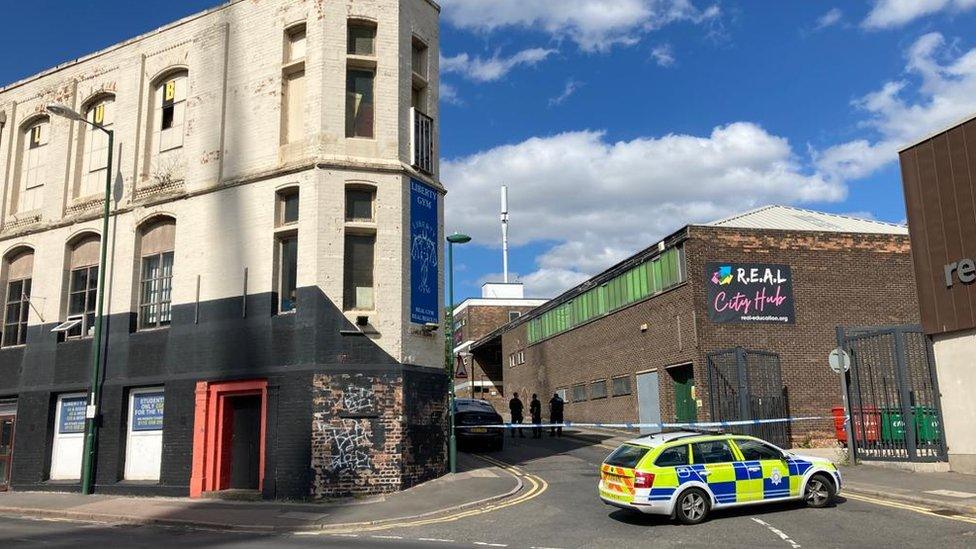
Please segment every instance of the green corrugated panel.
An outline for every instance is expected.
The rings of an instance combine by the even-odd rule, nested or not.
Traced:
[[[650,295],[647,276],[647,272],[645,266],[641,265],[637,270],[639,281],[639,292],[641,299],[649,295]]]

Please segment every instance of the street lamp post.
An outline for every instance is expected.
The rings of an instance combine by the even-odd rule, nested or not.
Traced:
[[[100,248],[99,276],[97,287],[97,306],[95,318],[89,399],[86,415],[86,426],[83,455],[81,487],[83,494],[87,495],[92,493],[94,482],[94,471],[96,444],[98,432],[98,423],[100,390],[103,312],[107,249],[107,240],[112,190],[112,173],[114,141],[114,131],[87,120],[85,116],[63,105],[53,104],[47,106],[47,111],[51,114],[86,124],[104,132],[108,138],[105,191]]]
[[[455,413],[454,409],[455,399],[454,374],[452,364],[455,359],[453,351],[454,341],[454,321],[453,317],[454,301],[453,244],[464,244],[471,241],[472,237],[456,232],[446,238],[448,245],[448,268],[449,306],[451,313],[451,317],[447,327],[448,341],[452,349],[451,361],[448,365],[449,397],[449,464],[451,473],[456,473],[457,451],[455,429]]]

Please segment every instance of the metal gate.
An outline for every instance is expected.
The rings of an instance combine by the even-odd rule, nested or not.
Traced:
[[[710,414],[713,421],[730,421],[789,418],[787,392],[782,382],[780,358],[777,354],[763,351],[747,350],[739,347],[715,352],[707,354]],[[785,448],[790,444],[790,427],[788,422],[738,427],[735,431],[759,437]]]
[[[920,462],[942,461],[946,459],[946,449],[937,379],[929,340],[919,326],[895,326],[886,328],[854,329],[837,328],[838,343],[851,357],[851,366],[848,375],[848,398],[856,457],[865,460],[911,461]]]

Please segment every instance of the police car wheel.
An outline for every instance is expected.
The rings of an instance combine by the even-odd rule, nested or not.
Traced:
[[[675,512],[677,520],[684,524],[697,524],[705,520],[710,510],[710,505],[708,495],[703,491],[696,488],[692,488],[682,493],[677,500]]]
[[[804,500],[809,507],[818,508],[826,507],[833,501],[835,494],[835,490],[832,482],[827,479],[824,475],[816,474],[807,483],[804,495]]]

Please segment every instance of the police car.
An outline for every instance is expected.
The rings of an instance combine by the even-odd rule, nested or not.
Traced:
[[[725,434],[705,434],[697,432],[671,432],[636,438],[621,445],[601,464],[600,498],[609,505],[649,514],[669,515],[686,524],[696,524],[705,520],[711,510],[776,501],[803,500],[811,507],[825,507],[831,503],[841,488],[841,476],[835,465],[827,459],[794,455],[755,437]]]

